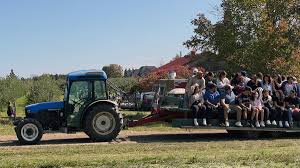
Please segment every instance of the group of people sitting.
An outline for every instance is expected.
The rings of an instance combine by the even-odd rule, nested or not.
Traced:
[[[227,74],[225,71],[220,72],[216,78],[212,72],[208,72],[206,75],[202,72],[195,69],[193,71],[193,75],[188,81],[186,88],[186,95],[185,97],[186,105],[193,110],[194,125],[199,126],[198,121],[202,121],[201,125],[205,126],[210,125],[211,119],[218,118],[220,125],[230,127],[229,116],[236,114],[236,119],[235,126],[240,127],[264,127],[269,126],[284,127],[288,128],[293,126],[293,121],[300,121],[300,113],[299,107],[300,103],[299,99],[300,93],[300,82],[298,85],[296,78],[291,76],[286,77],[279,75],[270,76],[261,74],[263,73],[253,74],[250,79],[245,71],[241,72],[234,75],[232,79],[228,79]]]

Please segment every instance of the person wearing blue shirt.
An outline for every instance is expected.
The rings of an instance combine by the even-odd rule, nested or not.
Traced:
[[[220,94],[217,90],[217,88],[216,84],[212,84],[208,87],[210,88],[205,92],[204,97],[205,104],[207,111],[208,121],[210,124],[210,120],[214,118],[215,115],[212,113],[216,110],[218,111],[217,115],[220,123],[223,119],[223,117],[222,108],[220,104],[221,95]],[[224,125],[224,123],[221,124]]]
[[[225,91],[222,95],[221,98],[221,104],[223,108],[224,117],[225,121],[225,126],[228,127],[230,126],[228,119],[229,117],[228,118],[229,113],[236,113],[237,118],[237,122],[234,124],[238,127],[242,127],[241,121],[242,109],[239,105],[236,105],[236,96],[232,90],[232,87],[229,85],[227,85],[224,87]]]

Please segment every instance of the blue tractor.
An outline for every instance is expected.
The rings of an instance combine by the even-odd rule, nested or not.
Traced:
[[[35,144],[40,141],[44,133],[55,132],[73,133],[76,132],[83,131],[94,141],[111,141],[117,137],[123,125],[123,117],[119,112],[117,103],[110,101],[107,88],[107,76],[105,72],[101,70],[86,70],[84,71],[79,71],[73,72],[67,75],[67,82],[63,101],[59,102],[49,102],[34,104],[25,107],[25,117],[22,119],[15,122],[15,130],[18,139],[21,144]]]

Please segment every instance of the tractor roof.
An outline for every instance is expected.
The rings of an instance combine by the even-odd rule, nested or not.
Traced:
[[[105,72],[102,70],[79,70],[81,71],[77,71],[69,73],[67,76],[69,80],[79,80],[90,79],[94,79],[107,80],[107,76]]]

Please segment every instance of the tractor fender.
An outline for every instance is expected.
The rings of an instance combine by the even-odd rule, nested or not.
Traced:
[[[97,100],[93,102],[88,105],[86,109],[87,109],[92,106],[96,104],[101,103],[115,106],[118,106],[117,102],[116,102],[109,100]]]
[[[113,106],[111,107],[115,108],[116,111],[118,111],[118,104],[116,102],[109,100],[98,100],[96,101],[95,101],[86,106],[86,107],[83,111],[81,118],[81,127],[82,127],[85,120],[86,114],[89,110],[90,109],[95,106],[98,105],[104,105]]]

